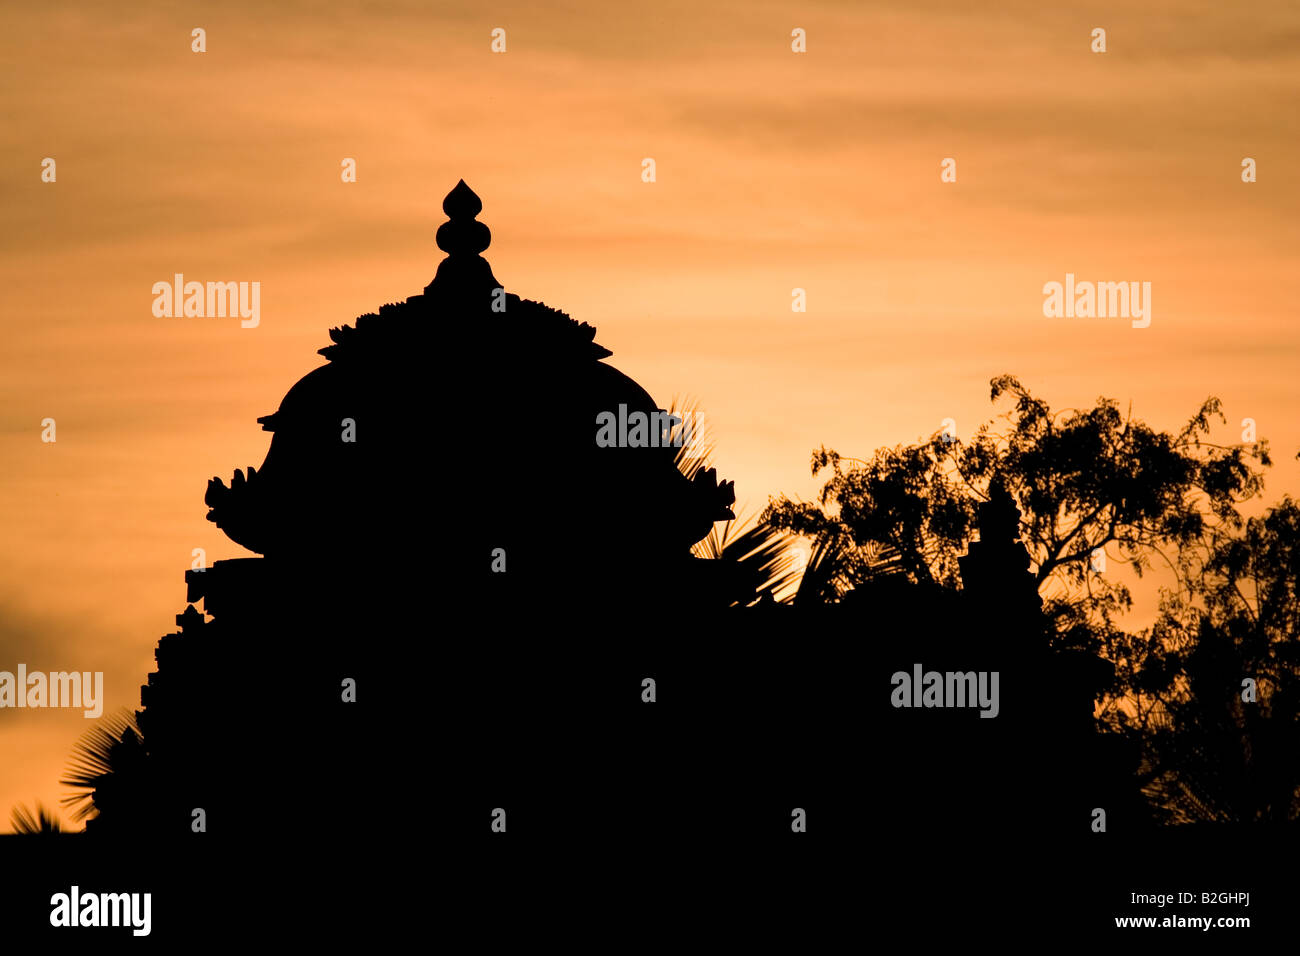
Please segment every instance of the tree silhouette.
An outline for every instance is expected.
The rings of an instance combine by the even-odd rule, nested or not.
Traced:
[[[1186,590],[1167,594],[1155,627],[1134,639],[1130,655],[1137,716],[1118,723],[1144,740],[1149,796],[1169,811],[1174,822],[1198,821],[1287,823],[1300,817],[1300,632],[1300,506],[1288,496],[1262,516],[1250,519],[1241,530],[1217,531],[1197,547],[1183,549]]]
[[[1104,697],[1097,724],[1109,732],[1096,740],[1100,763],[1134,776],[1164,822],[1288,822],[1300,813],[1300,641],[1300,510],[1289,497],[1263,517],[1244,520],[1238,505],[1262,492],[1262,475],[1251,464],[1271,465],[1267,442],[1225,447],[1206,441],[1212,418],[1223,418],[1217,398],[1208,398],[1178,434],[1156,431],[1103,397],[1092,409],[1053,411],[1010,375],[994,378],[990,397],[1015,399],[1002,430],[984,424],[968,445],[941,434],[924,443],[879,449],[870,461],[849,459],[824,448],[813,455],[813,472],[832,471],[817,503],[774,499],[762,517],[774,527],[806,536],[831,557],[832,569],[818,568],[825,601],[848,600],[881,577],[880,554],[886,553],[885,572],[926,590],[962,591],[976,581],[963,553],[980,547],[982,516],[995,487],[1013,498],[1020,513],[1010,534],[1024,541],[1033,585],[1042,597],[1049,646],[1078,657],[1076,666],[1061,658],[1062,673],[1090,670],[1080,692]],[[1120,627],[1118,617],[1132,606],[1131,592],[1117,577],[1093,572],[1092,555],[1109,547],[1140,576],[1156,566],[1168,572],[1157,625],[1134,635]],[[1242,701],[1242,681],[1249,676],[1258,683],[1258,702]],[[869,593],[905,602],[907,589],[874,587]]]
[[[1159,433],[1103,397],[1093,409],[1053,411],[1008,374],[991,381],[991,400],[1007,395],[1015,399],[1003,433],[984,423],[969,444],[938,433],[925,443],[879,449],[870,461],[850,459],[824,447],[812,455],[813,475],[829,468],[832,475],[815,503],[775,499],[761,517],[777,528],[840,546],[836,576],[844,582],[837,594],[880,573],[882,550],[889,566],[914,582],[956,587],[959,581],[958,560],[974,537],[976,510],[996,478],[1005,485],[1022,513],[1019,531],[1030,554],[1034,576],[1056,633],[1072,646],[1097,648],[1093,633],[1103,633],[1115,614],[1131,607],[1131,594],[1121,580],[1089,573],[1093,552],[1115,546],[1119,559],[1142,573],[1157,559],[1177,571],[1170,554],[1199,540],[1213,527],[1240,524],[1237,505],[1260,492],[1262,479],[1249,460],[1269,465],[1267,442],[1223,448],[1206,442],[1211,416],[1221,416],[1218,399],[1208,398],[1179,434]]]

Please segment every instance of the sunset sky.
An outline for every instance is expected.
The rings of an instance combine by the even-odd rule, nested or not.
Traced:
[[[1010,371],[1054,407],[1085,406],[1112,396],[1151,424],[1176,431],[1209,394],[1221,397],[1229,422],[1215,438],[1234,444],[1248,416],[1275,449],[1265,501],[1300,492],[1298,221],[1300,162],[1300,7],[1291,2],[1068,3],[846,2],[432,3],[354,3],[326,13],[310,3],[8,5],[0,15],[3,256],[0,260],[0,669],[105,671],[107,713],[137,706],[157,640],[185,607],[183,574],[200,546],[210,561],[247,554],[203,518],[206,479],[261,463],[270,437],[255,424],[319,358],[329,328],[422,290],[442,257],[434,242],[443,196],[462,176],[481,198],[494,241],[485,254],[506,289],[593,323],[614,364],[666,405],[675,397],[699,400],[716,440],[715,464],[749,514],[776,494],[813,495],[809,453],[821,443],[853,456],[933,434],[949,416],[965,439],[990,415],[988,379]],[[0,831],[16,802],[57,804],[70,747],[91,724],[76,711],[0,710]],[[261,325],[243,330],[237,318],[155,318],[151,287],[177,273],[196,280],[261,282]],[[1153,321],[1044,318],[1042,286],[1070,272],[1082,280],[1151,282]],[[1258,161],[1258,183],[1241,182],[1242,158]],[[939,181],[944,157],[957,159],[957,183]],[[356,158],[358,182],[340,182],[343,158]],[[1107,30],[1107,53],[1090,52],[1094,27]],[[41,442],[41,419],[56,419],[57,443]],[[57,182],[41,182],[42,158],[57,160]],[[807,53],[791,52],[792,29],[807,31]],[[791,312],[793,288],[807,290],[807,312]],[[206,29],[207,52],[191,52],[193,28]],[[449,409],[429,408],[430,428],[444,428]],[[506,53],[490,51],[495,27],[506,30]],[[656,161],[657,182],[641,181],[645,157]],[[430,356],[430,376],[456,356]]]

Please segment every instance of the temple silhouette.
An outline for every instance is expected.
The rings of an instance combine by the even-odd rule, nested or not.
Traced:
[[[256,555],[185,572],[188,605],[158,644],[135,724],[94,793],[89,833],[190,840],[195,809],[203,809],[207,832],[235,842],[365,833],[364,817],[414,789],[442,849],[501,864],[544,846],[602,848],[607,841],[684,840],[798,854],[790,819],[797,807],[840,842],[862,854],[962,842],[980,848],[1046,833],[1085,839],[1090,808],[1107,807],[1112,830],[1144,825],[1132,753],[1117,752],[1094,732],[1093,702],[1111,676],[1098,658],[1052,651],[1012,498],[996,481],[979,516],[979,536],[960,563],[962,590],[923,586],[887,573],[830,604],[798,607],[762,599],[734,562],[695,557],[690,547],[733,514],[734,488],[707,467],[686,478],[672,446],[604,447],[595,441],[599,415],[616,411],[663,412],[646,390],[608,363],[591,325],[505,290],[482,255],[491,240],[479,199],[462,180],[446,197],[436,243],[447,254],[424,291],[330,331],[323,364],[291,387],[275,411],[257,420],[273,436],[263,465],[207,485],[208,520]],[[889,675],[914,668],[1001,673],[998,718],[948,710],[900,710],[890,705]],[[504,808],[513,841],[493,844],[488,813]],[[642,696],[646,678],[658,685],[654,703]]]
[[[263,464],[207,484],[208,520],[258,557],[225,560],[186,574],[188,608],[176,618],[180,631],[161,638],[136,717],[140,735],[124,738],[116,768],[95,790],[90,832],[175,833],[202,807],[213,829],[230,833],[256,830],[277,787],[295,774],[324,772],[333,779],[319,804],[322,825],[399,773],[391,742],[449,695],[472,706],[505,686],[454,628],[501,634],[533,624],[542,609],[562,609],[579,644],[618,612],[665,603],[677,615],[754,597],[727,567],[692,556],[691,546],[732,513],[733,486],[705,467],[685,478],[671,446],[597,447],[594,422],[602,412],[663,413],[645,389],[603,360],[612,354],[594,341],[595,329],[558,310],[505,291],[482,254],[491,241],[479,198],[462,180],[446,197],[436,243],[447,255],[423,291],[331,331],[324,364],[290,387],[276,411],[257,420],[273,436]],[[450,672],[460,671],[451,689],[431,686]],[[356,701],[342,701],[344,682],[354,681]]]

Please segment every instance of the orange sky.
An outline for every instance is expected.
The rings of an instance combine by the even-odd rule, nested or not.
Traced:
[[[1300,421],[1294,400],[1300,353],[1296,242],[1300,9],[1291,3],[996,3],[745,3],[368,3],[325,14],[314,5],[234,3],[201,10],[173,4],[8,6],[0,16],[3,255],[0,259],[0,668],[104,670],[108,711],[135,706],[157,641],[184,607],[183,575],[197,546],[213,561],[242,553],[203,518],[205,480],[263,460],[268,437],[255,423],[318,358],[328,328],[418,291],[434,276],[441,196],[463,176],[483,199],[493,271],[508,289],[594,323],[615,364],[666,404],[676,395],[701,401],[717,441],[716,465],[751,512],[776,493],[812,495],[808,453],[822,443],[853,456],[932,433],[950,416],[964,437],[989,415],[988,379],[1010,371],[1057,408],[1114,396],[1155,426],[1176,429],[1209,393],[1224,399],[1232,443],[1249,415],[1276,449],[1267,500],[1300,490]],[[56,803],[69,748],[90,723],[73,711],[0,710],[0,829],[17,801]],[[1153,324],[1137,331],[1122,319],[1044,319],[1041,286],[1069,272],[1083,279],[1152,282]],[[262,282],[261,325],[242,330],[237,319],[155,319],[150,288],[178,271],[193,279]],[[357,158],[358,183],[339,182],[342,158]],[[957,158],[958,183],[939,182],[942,158]],[[1239,181],[1244,156],[1258,160],[1259,182]],[[1107,29],[1108,53],[1090,53],[1090,31]],[[58,443],[40,442],[42,418],[57,419]],[[808,312],[791,313],[791,288],[807,289]],[[191,28],[207,29],[207,53],[191,53]],[[492,28],[507,30],[507,53],[489,52]],[[57,183],[39,181],[43,157],[57,159]],[[792,28],[807,30],[807,54],[790,52]],[[641,182],[642,158],[656,159],[658,182]]]

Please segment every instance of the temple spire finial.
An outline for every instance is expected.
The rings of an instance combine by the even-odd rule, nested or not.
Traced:
[[[444,213],[450,218],[456,219],[461,218],[475,219],[482,210],[482,204],[481,200],[462,178],[444,198],[442,206]]]
[[[476,217],[482,210],[482,201],[462,179],[444,198],[442,208],[450,220],[439,227],[436,238],[439,248],[451,255],[478,254],[487,249],[491,240],[490,230],[485,224],[477,221]]]
[[[490,291],[501,286],[491,272],[490,265],[479,255],[490,246],[491,233],[488,227],[476,218],[482,209],[482,201],[462,178],[445,197],[441,206],[449,219],[439,227],[436,236],[437,246],[449,255],[439,266],[436,277],[425,290],[426,294],[443,293],[458,295],[474,292]]]

